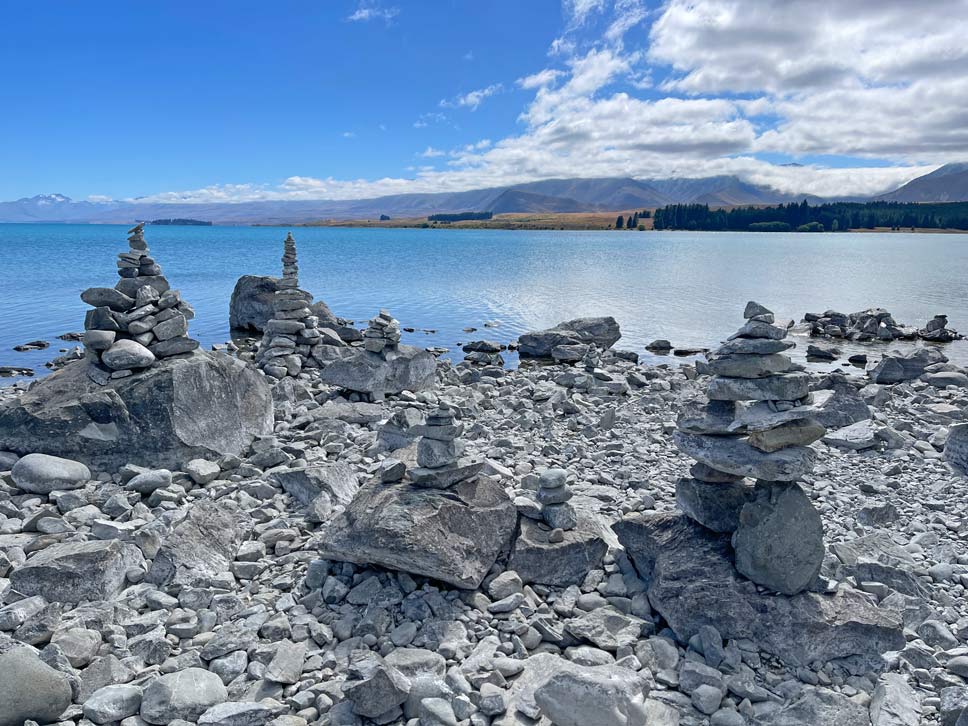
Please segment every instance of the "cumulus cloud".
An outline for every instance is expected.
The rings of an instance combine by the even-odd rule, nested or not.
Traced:
[[[398,7],[385,7],[373,2],[361,2],[358,7],[352,14],[347,17],[347,20],[351,22],[367,22],[373,20],[381,20],[388,24],[401,12]]]
[[[560,76],[564,74],[564,71],[557,69],[544,69],[535,73],[518,79],[516,83],[521,88],[527,90],[539,88],[553,84]]]
[[[503,85],[499,83],[492,85],[463,94],[457,96],[451,100],[445,99],[441,100],[439,106],[446,108],[467,107],[473,111],[477,109],[485,99],[498,93],[503,90]]]

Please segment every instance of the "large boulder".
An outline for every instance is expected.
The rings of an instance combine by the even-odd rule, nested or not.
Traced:
[[[270,476],[270,481],[281,488],[302,505],[308,506],[321,495],[325,495],[332,504],[348,504],[359,490],[357,476],[350,466],[343,462],[335,462],[294,469],[281,469],[274,471]]]
[[[886,354],[869,373],[872,382],[879,384],[892,384],[916,379],[923,375],[927,367],[934,364],[947,362],[947,358],[938,348],[930,347],[920,347],[906,353],[899,351],[892,351]]]
[[[203,668],[190,667],[183,670],[162,675],[149,683],[145,689],[141,703],[140,716],[147,723],[161,726],[177,719],[194,722],[211,707],[228,700],[228,692],[221,679],[214,673]]]
[[[642,515],[620,521],[612,526],[640,575],[649,585],[647,593],[653,609],[660,613],[683,643],[699,633],[703,626],[714,626],[724,639],[748,638],[766,651],[795,666],[856,655],[872,664],[878,664],[884,652],[902,649],[905,643],[899,613],[877,607],[867,595],[845,587],[830,595],[807,592],[792,596],[760,595],[755,584],[736,572],[729,535],[717,534],[679,514]]]
[[[183,461],[243,453],[256,436],[271,434],[274,422],[270,388],[264,376],[241,360],[197,350],[185,356],[160,360],[147,371],[99,385],[88,376],[90,363],[80,360],[35,384],[28,392],[0,407],[0,449],[23,454],[38,452],[75,459],[95,467],[114,470],[128,463],[177,469]]]
[[[968,476],[968,423],[959,423],[950,427],[943,454],[945,460],[951,468],[960,474]]]
[[[753,722],[758,726],[865,726],[870,723],[870,715],[867,707],[837,692],[823,688],[808,688],[801,692],[796,699],[786,703],[778,709],[767,712]]]
[[[272,304],[274,293],[280,289],[281,279],[269,276],[244,275],[238,279],[230,299],[230,328],[235,329],[262,332],[272,315]],[[328,327],[328,324],[336,325],[336,320],[326,303],[319,300],[311,306],[314,315],[319,318],[321,327]]]
[[[112,539],[102,541],[55,543],[36,553],[10,575],[11,584],[19,592],[29,596],[39,595],[50,601],[74,603],[82,601],[113,600],[126,585],[126,572],[132,568],[144,568],[144,559],[140,550],[134,545]]]
[[[590,570],[599,568],[608,547],[602,536],[601,523],[583,514],[578,519],[578,525],[574,528],[563,532],[561,541],[555,541],[550,536],[552,529],[543,523],[525,517],[521,517],[518,535],[515,540],[508,567],[518,573],[524,582],[563,587],[582,583]]]
[[[15,462],[10,474],[18,488],[26,492],[38,494],[49,494],[53,491],[76,489],[82,487],[92,477],[89,468],[80,462],[44,454],[29,454]]]
[[[360,564],[373,564],[430,577],[460,588],[477,589],[501,552],[507,549],[516,525],[516,510],[502,487],[489,479],[479,477],[464,481],[447,490],[425,489],[408,483],[388,484],[372,482],[364,486],[345,510],[325,526],[318,539],[323,558]]]
[[[13,640],[4,635],[0,635],[0,726],[22,726],[28,720],[40,723],[55,723],[72,702],[72,689],[67,676],[51,667],[40,659],[35,649]]]
[[[592,723],[612,726],[646,726],[650,722],[644,701],[649,691],[649,683],[633,670],[614,665],[579,666],[562,669],[534,690],[534,699],[542,714],[558,726],[587,726]]]
[[[199,499],[188,508],[183,519],[176,524],[163,540],[146,577],[146,581],[162,586],[176,585],[193,586],[228,571],[238,551],[239,546],[251,528],[252,524],[251,518],[231,501],[221,500]]]
[[[552,350],[558,346],[567,345],[592,344],[604,349],[609,348],[619,340],[621,335],[618,323],[612,316],[602,317],[579,318],[561,323],[552,328],[542,331],[525,333],[518,338],[519,353],[524,356],[547,358],[552,357]]]
[[[364,393],[380,399],[386,394],[398,394],[405,390],[413,392],[428,390],[433,386],[436,367],[436,360],[432,354],[422,349],[400,344],[394,350],[388,350],[382,355],[360,350],[349,356],[328,364],[321,372],[321,380],[349,391]]]

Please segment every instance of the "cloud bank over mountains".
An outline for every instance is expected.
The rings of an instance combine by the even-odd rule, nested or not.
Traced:
[[[783,192],[823,196],[870,195],[892,189],[947,162],[968,160],[968,9],[968,0],[939,0],[926,6],[904,0],[854,0],[849,3],[797,0],[670,0],[656,8],[638,0],[564,0],[562,32],[548,50],[547,64],[516,78],[495,78],[490,86],[443,100],[440,106],[471,114],[498,93],[518,93],[522,99],[518,133],[486,143],[471,137],[463,147],[445,150],[424,146],[412,150],[416,158],[436,160],[411,178],[339,179],[323,176],[292,176],[274,184],[233,183],[157,194],[142,199],[153,202],[219,202],[269,200],[356,199],[403,193],[455,191],[508,185],[553,178],[592,177],[668,178],[730,175]],[[364,3],[350,20],[391,20],[398,9]]]

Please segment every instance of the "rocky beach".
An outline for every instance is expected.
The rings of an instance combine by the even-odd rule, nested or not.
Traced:
[[[299,286],[295,239],[281,244],[283,277],[240,279],[230,314],[263,342],[205,352],[187,335],[193,309],[168,284],[137,226],[120,258],[118,287],[86,290],[85,352],[45,379],[0,388],[0,724],[240,726],[488,725],[627,726],[959,726],[968,722],[968,559],[964,494],[968,469],[968,375],[945,357],[945,341],[956,338],[941,315],[909,334],[884,310],[808,315],[800,327],[777,320],[767,301],[736,300],[735,328],[696,360],[645,363],[623,346],[620,319],[578,318],[519,336],[520,367],[504,367],[505,345],[483,337],[465,342],[460,363],[400,342],[401,322],[382,309],[362,328],[338,317]],[[796,328],[828,338],[883,340],[867,362],[822,371],[793,361]],[[914,346],[895,352],[894,339],[921,338]]]

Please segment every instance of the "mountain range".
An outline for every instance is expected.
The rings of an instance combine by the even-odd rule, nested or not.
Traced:
[[[295,224],[326,219],[376,219],[382,214],[395,218],[467,211],[489,211],[500,213],[552,213],[613,211],[652,208],[678,203],[703,203],[715,207],[776,204],[806,199],[811,205],[828,201],[811,195],[790,195],[730,175],[699,178],[640,179],[624,178],[558,179],[460,192],[402,194],[355,200],[273,201],[201,203],[161,203],[136,200],[118,201],[76,201],[59,194],[40,195],[0,204],[0,222],[121,223],[160,218],[191,218],[225,224]],[[968,163],[949,164],[904,185],[892,192],[868,199],[853,198],[848,201],[890,201],[913,202],[968,201]]]

